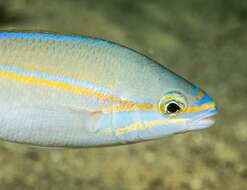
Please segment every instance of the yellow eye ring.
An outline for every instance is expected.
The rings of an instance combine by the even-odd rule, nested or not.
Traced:
[[[162,97],[159,103],[159,110],[162,114],[166,114],[173,115],[177,114],[185,110],[187,103],[186,99],[185,98],[181,93],[175,92],[171,92]]]

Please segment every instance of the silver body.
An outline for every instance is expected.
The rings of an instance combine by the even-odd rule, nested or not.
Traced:
[[[193,97],[189,96],[194,93],[194,86],[154,61],[132,50],[112,43],[100,40],[56,35],[24,33],[0,33],[0,138],[7,140],[44,146],[101,146],[105,145],[148,140],[174,133],[176,128],[166,128],[167,133],[153,135],[149,134],[127,133],[123,135],[117,132],[116,128],[124,128],[134,123],[150,121],[154,118],[162,119],[162,114],[155,111],[138,110],[130,111],[104,112],[103,110],[108,108],[125,106],[124,100],[140,104],[147,104],[156,106],[163,94],[170,90],[178,90],[187,95],[188,101]],[[81,93],[76,88],[88,89],[96,94]],[[103,98],[102,94],[112,98]],[[71,88],[67,89],[66,84]]]

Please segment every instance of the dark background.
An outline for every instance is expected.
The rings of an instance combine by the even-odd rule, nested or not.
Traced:
[[[110,148],[101,148],[70,150],[36,149],[25,146],[3,142],[0,143],[0,189],[17,190],[39,189],[68,190],[84,189],[89,190],[123,190],[127,189],[134,190],[214,190],[244,190],[247,186],[247,121],[246,117],[247,95],[247,1],[241,0],[141,0],[53,0],[0,0],[0,30],[11,30],[15,29],[24,30],[45,31],[94,36],[114,41],[135,49],[155,59],[169,68],[201,87],[214,97],[219,109],[216,126],[202,131],[173,136],[157,141],[133,145]]]

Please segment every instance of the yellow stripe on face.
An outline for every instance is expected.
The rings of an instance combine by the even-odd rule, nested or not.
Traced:
[[[24,76],[9,72],[4,71],[0,71],[0,77],[8,79],[11,79],[19,82],[28,83],[34,85],[39,85],[46,86],[52,88],[59,89],[71,92],[75,94],[82,94],[86,96],[96,97],[102,100],[106,101],[110,101],[116,103],[128,105],[131,107],[149,108],[152,107],[152,104],[145,104],[137,103],[133,101],[123,100],[117,97],[109,95],[89,89],[81,87],[78,87],[67,83],[40,78],[37,78],[28,76]]]
[[[203,98],[205,96],[205,92],[201,90],[200,90],[197,96],[196,97],[197,100],[199,100]]]
[[[211,109],[215,107],[215,103],[211,102],[209,103],[207,103],[200,106],[195,106],[186,108],[186,109],[183,111],[188,113],[191,112],[198,112]]]
[[[192,103],[196,103],[196,104],[185,109],[184,112],[197,112],[213,109],[215,108],[215,103],[212,101],[211,101],[209,96],[202,90],[201,90],[197,93],[199,94],[195,97],[196,101]]]

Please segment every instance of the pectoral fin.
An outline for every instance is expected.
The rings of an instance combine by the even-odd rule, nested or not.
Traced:
[[[91,132],[89,133],[96,132],[97,130],[97,123],[103,113],[100,111],[90,111],[85,109],[81,109],[76,107],[63,106],[59,105],[50,105],[46,106],[36,106],[32,108],[26,108],[29,116],[30,113],[31,118],[30,118],[33,122],[38,123],[43,123],[43,125],[47,125],[47,130],[51,131],[58,130],[82,130],[82,128],[86,132]]]

